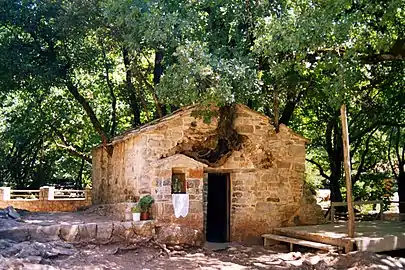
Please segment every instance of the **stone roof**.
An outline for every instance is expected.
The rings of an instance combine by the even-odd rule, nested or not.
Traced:
[[[161,118],[152,121],[142,126],[129,129],[120,135],[114,137],[110,143],[113,145],[120,142],[125,140],[128,138],[144,132],[150,131],[160,127],[166,123],[176,118],[188,113],[196,108],[200,105],[192,105],[190,106],[183,107]],[[235,104],[240,108],[246,111],[247,113],[252,114],[258,117],[267,119],[271,124],[273,124],[270,118],[264,114],[256,111],[243,104]],[[290,128],[283,124],[280,124],[280,128],[282,128],[289,132],[291,135],[301,139],[305,141],[305,143],[309,143],[311,141],[306,138],[296,133]],[[101,144],[95,148],[103,146]]]

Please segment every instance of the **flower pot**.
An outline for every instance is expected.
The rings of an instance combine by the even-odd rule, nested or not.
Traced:
[[[141,213],[140,214],[140,219],[143,220],[148,220],[149,218],[149,212],[143,212]]]
[[[132,213],[132,220],[135,221],[140,221],[140,219],[141,213],[134,213],[136,212]]]

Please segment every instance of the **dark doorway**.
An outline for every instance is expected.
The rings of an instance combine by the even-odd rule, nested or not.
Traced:
[[[208,176],[208,185],[207,208],[206,238],[207,242],[229,242],[229,217],[230,193],[229,174],[217,174],[209,173]]]

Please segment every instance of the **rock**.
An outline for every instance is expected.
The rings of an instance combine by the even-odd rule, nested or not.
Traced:
[[[2,250],[10,247],[15,244],[15,242],[8,240],[4,239],[0,239],[0,250]]]
[[[22,228],[18,228],[10,229],[0,230],[0,239],[7,239],[12,240],[17,242],[21,242],[29,240],[30,236],[28,230],[25,228],[24,228],[20,227]]]
[[[21,243],[16,243],[0,251],[1,255],[4,256],[8,257],[13,256],[20,252],[24,245]]]
[[[21,220],[21,215],[11,206],[9,206],[4,209],[4,210],[8,216],[16,220]]]
[[[311,257],[310,257],[308,261],[310,263],[308,264],[315,265],[321,260],[320,256],[313,256]]]
[[[303,190],[303,197],[301,198],[300,207],[296,213],[289,219],[288,223],[296,225],[310,225],[321,224],[325,223],[325,219],[323,211],[320,205],[317,204],[315,197],[312,193],[307,185],[304,185]]]
[[[155,233],[155,229],[154,222],[150,220],[144,221],[134,222],[130,221],[126,222],[114,222],[113,225],[114,228],[112,232],[112,237],[111,242],[117,242],[122,241],[124,238],[126,241],[135,242],[142,241],[145,239],[152,238]]]
[[[95,223],[90,223],[86,224],[80,224],[78,228],[78,236],[81,241],[86,240],[95,239],[97,234],[97,224]]]
[[[0,210],[0,219],[8,219],[9,218],[5,210]]]
[[[60,240],[60,225],[53,225],[49,226],[42,226],[34,227],[29,229],[30,239],[31,240],[33,240],[41,242],[52,241],[56,241]]]
[[[79,232],[78,225],[61,225],[60,230],[60,237],[65,241],[69,242],[73,242],[77,240]]]
[[[44,254],[43,254],[45,258],[54,258],[60,256],[73,256],[76,252],[74,249],[70,248],[66,248],[59,246],[54,246],[45,250]]]
[[[180,245],[201,246],[202,244],[202,233],[199,231],[185,226],[174,224],[170,224],[168,225],[163,225],[156,228],[156,239],[159,243],[171,245]]]
[[[33,264],[40,264],[43,259],[42,257],[38,256],[29,256],[25,258],[24,261],[25,262]]]
[[[297,260],[301,258],[301,253],[299,252],[292,252],[288,253],[279,255],[279,258],[285,261],[290,261]]]
[[[40,243],[30,244],[28,241],[22,248],[19,253],[18,252],[15,256],[19,258],[25,258],[33,256],[42,256],[42,252],[46,251],[45,250],[45,245]],[[39,244],[41,245],[38,245]]]
[[[36,261],[38,256],[42,259],[53,258],[60,256],[72,256],[76,253],[76,249],[73,246],[66,243],[60,242],[55,241],[55,242],[42,243],[38,242],[25,242],[19,243],[15,246],[20,250],[16,252],[14,256],[18,258],[27,259],[32,259]],[[11,257],[15,251],[8,249],[9,253],[4,255]],[[38,262],[31,262],[34,263]]]
[[[315,266],[314,264],[314,269],[320,270],[327,269],[332,269],[324,260],[320,260]]]
[[[106,223],[98,223],[97,226],[97,230],[96,239],[101,241],[105,241],[110,239],[112,236],[113,229],[114,227],[113,223],[109,222],[104,222]]]
[[[135,234],[145,237],[152,237],[155,233],[155,225],[153,221],[149,220],[145,221],[135,222],[132,222],[132,228]]]

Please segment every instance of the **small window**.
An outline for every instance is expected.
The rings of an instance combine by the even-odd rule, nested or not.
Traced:
[[[172,173],[172,181],[171,186],[172,194],[186,193],[186,188],[185,173]]]

